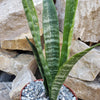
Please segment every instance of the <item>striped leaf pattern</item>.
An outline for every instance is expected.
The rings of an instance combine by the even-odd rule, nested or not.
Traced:
[[[45,59],[43,55],[41,43],[40,38],[40,32],[39,27],[37,14],[32,0],[22,0],[23,5],[28,22],[29,26],[29,27],[31,31],[35,44],[36,47],[41,61],[43,68],[44,72],[44,76],[45,75],[49,90],[50,91],[51,84],[52,78],[48,67]]]
[[[49,92],[48,86],[44,72],[42,64],[38,53],[37,49],[31,41],[26,37],[27,40],[31,47],[33,52],[38,65],[41,75],[44,81],[43,80],[46,92],[47,95],[49,95],[48,90]]]
[[[69,55],[71,42],[73,34],[74,20],[76,10],[78,2],[78,0],[66,0],[66,4],[65,15],[64,26],[63,41],[61,53],[60,64],[60,66],[63,65],[63,64],[67,59]]]
[[[53,83],[53,85],[51,91],[51,96],[52,100],[56,100],[57,96],[62,85],[69,73],[73,66],[86,54],[92,49],[97,46],[100,46],[100,42],[99,44],[97,44],[85,50],[84,51],[74,55],[75,56],[73,56],[67,61],[62,65],[57,74]]]
[[[57,74],[59,63],[59,25],[56,11],[53,1],[54,0],[43,0],[43,30],[44,36],[45,46],[46,60],[47,60],[48,66],[50,70],[51,76],[52,74],[52,79],[54,79],[56,74]]]
[[[86,54],[92,49],[97,46],[100,46],[100,43],[89,48],[73,56],[68,60],[69,50],[70,52],[70,46],[72,38],[73,33],[74,21],[75,14],[78,1],[79,0],[66,0],[66,5],[65,16],[64,27],[63,42],[61,54],[61,58],[60,58],[59,36],[59,27],[57,15],[56,10],[54,5],[53,0],[43,0],[43,29],[45,45],[46,59],[45,58],[43,55],[41,43],[40,36],[40,31],[39,27],[37,14],[33,3],[32,0],[22,0],[23,5],[28,22],[35,44],[35,45],[32,44],[28,38],[27,39],[29,43],[32,48],[33,52],[38,63],[41,74],[44,80],[44,83],[47,93],[48,96],[49,94],[50,100],[57,100],[57,97],[60,89],[63,83],[73,66]],[[59,58],[60,60],[60,67],[59,64]]]

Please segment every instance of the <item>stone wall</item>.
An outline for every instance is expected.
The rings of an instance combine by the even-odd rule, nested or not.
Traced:
[[[31,49],[29,45],[26,41],[25,36],[28,36],[30,40],[34,43],[34,42],[31,35],[24,12],[22,5],[21,0],[1,0],[0,3],[0,62],[1,62],[0,66],[0,70],[4,71],[8,73],[17,75],[17,77],[13,83],[14,92],[13,93],[13,89],[10,94],[11,98],[13,98],[15,93],[16,93],[21,90],[20,86],[15,81],[18,80],[20,84],[20,79],[24,78],[19,76],[20,74],[18,73],[23,73],[24,70],[29,69],[34,73],[35,73],[37,66],[36,62],[31,52]],[[83,99],[84,100],[99,100],[100,96],[99,94],[97,94],[100,93],[100,74],[99,76],[100,70],[100,49],[99,47],[95,49],[94,49],[81,59],[74,67],[70,73],[68,78],[66,79],[65,83],[72,88],[79,98]],[[74,34],[72,43],[70,56],[74,55],[74,54],[84,50],[85,49],[90,47],[90,46],[100,42],[100,27],[99,29],[100,23],[100,0],[79,0],[78,6],[75,19]],[[59,20],[60,31],[63,33],[63,29],[65,5],[66,0],[56,0],[56,4],[55,5],[56,7]],[[42,34],[42,0],[32,0],[34,1],[37,12],[39,18],[39,22],[41,30],[41,39],[43,39]],[[29,81],[33,79],[32,74],[31,72],[29,76]],[[14,84],[16,85],[16,83],[19,88],[19,91],[15,91],[16,90]],[[61,44],[60,45],[62,44],[62,34],[60,33]],[[98,91],[98,93],[97,93],[94,92]],[[23,83],[27,83],[25,82],[23,81]],[[90,95],[94,94],[93,95],[93,96]],[[30,72],[29,70],[28,73]]]
[[[100,74],[99,76],[100,70],[100,47],[96,48],[91,51],[78,62],[74,67],[70,73],[68,78],[66,79],[65,84],[66,84],[72,88],[74,90],[78,97],[84,100],[99,100],[100,98]],[[74,34],[71,49],[70,56],[74,55],[74,54],[84,50],[95,44],[100,42],[100,27],[99,29],[100,23],[100,0],[79,0],[78,3],[78,7],[76,13],[74,29]],[[65,10],[65,6],[66,0],[57,0],[56,3],[56,7],[59,19],[60,27],[60,29],[63,33],[63,29]]]
[[[78,7],[76,13],[75,21],[74,34],[74,38],[76,39],[80,38],[82,41],[87,42],[91,42],[96,43],[100,41],[100,27],[99,29],[100,23],[100,0],[77,0],[79,1],[78,3]],[[58,14],[60,25],[60,30],[63,31],[64,15],[65,15],[64,11],[65,13],[65,4],[66,0],[57,0],[56,2],[56,6]]]

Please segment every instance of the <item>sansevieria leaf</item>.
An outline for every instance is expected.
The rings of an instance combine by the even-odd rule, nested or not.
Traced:
[[[62,85],[69,73],[72,68],[77,62],[78,61],[86,54],[92,49],[97,46],[100,46],[100,42],[99,44],[97,44],[85,50],[84,51],[74,55],[75,56],[73,56],[67,61],[62,65],[57,74],[53,83],[51,92],[51,96],[52,100],[56,100],[57,96]]]
[[[41,74],[43,77],[44,78],[45,77],[44,74],[41,61],[36,47],[35,46],[28,38],[27,36],[26,38],[31,47],[35,57],[37,62],[38,63]]]
[[[37,14],[32,0],[22,0],[23,5],[25,12],[28,22],[29,26],[30,29],[35,43],[35,47],[36,47],[41,61],[44,72],[45,77],[48,85],[49,90],[50,90],[51,84],[50,82],[52,81],[52,78],[48,67],[45,59],[43,55],[41,43],[40,38],[40,31],[39,27]]]
[[[72,40],[73,32],[74,22],[75,14],[78,2],[78,0],[66,0],[65,16],[64,25],[63,40],[63,41],[61,53],[60,64],[60,66],[63,65],[63,64],[67,59],[69,55],[71,42]]]
[[[27,40],[31,47],[33,52],[38,65],[41,75],[44,81],[43,80],[45,88],[47,95],[49,95],[48,92],[49,91],[46,79],[43,68],[39,55],[37,49],[31,41],[26,37]]]
[[[43,0],[43,31],[45,44],[45,48],[46,58],[48,65],[48,66],[50,70],[51,76],[52,74],[52,79],[54,79],[56,74],[57,74],[59,63],[59,26],[56,10],[56,8],[55,8],[53,0]]]

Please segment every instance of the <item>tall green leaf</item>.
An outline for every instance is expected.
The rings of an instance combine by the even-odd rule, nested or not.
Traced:
[[[39,27],[37,14],[32,0],[22,0],[23,5],[28,22],[29,26],[29,27],[31,31],[35,44],[36,47],[39,54],[39,55],[42,65],[44,71],[44,75],[45,75],[49,90],[50,90],[51,86],[51,84],[52,78],[48,67],[45,59],[43,55],[41,43],[40,38],[40,32]]]
[[[63,65],[63,64],[67,59],[69,55],[71,42],[72,40],[73,32],[74,22],[75,14],[78,2],[78,0],[66,0],[66,4],[65,15],[64,26],[63,41],[61,53],[60,64],[60,66]]]
[[[43,81],[45,85],[43,86],[45,86],[46,94],[49,95],[48,92],[49,91],[46,79],[43,68],[39,55],[37,49],[31,41],[26,37],[27,40],[31,47],[36,60],[41,74],[44,81]]]
[[[43,30],[44,36],[45,46],[46,60],[47,60],[48,66],[50,70],[51,76],[52,74],[52,79],[54,79],[56,74],[57,74],[59,63],[59,25],[56,11],[53,1],[54,0],[43,0]]]
[[[99,44],[97,44],[85,50],[84,51],[74,55],[75,56],[73,56],[67,61],[62,65],[57,74],[53,83],[52,89],[51,92],[51,96],[52,100],[56,100],[58,94],[61,87],[67,76],[72,68],[77,62],[78,60],[79,62],[79,58],[80,59],[92,49],[97,46],[100,46],[100,42]]]

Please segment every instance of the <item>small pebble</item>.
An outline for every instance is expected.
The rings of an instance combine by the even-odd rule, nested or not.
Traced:
[[[49,97],[46,98],[45,92],[45,88],[43,84],[43,81],[38,81],[34,82],[34,81],[30,83],[23,89],[22,94],[21,100],[49,100]],[[71,91],[63,85],[62,86],[59,93],[57,100],[76,100],[76,97],[71,93],[73,92],[69,92]]]

